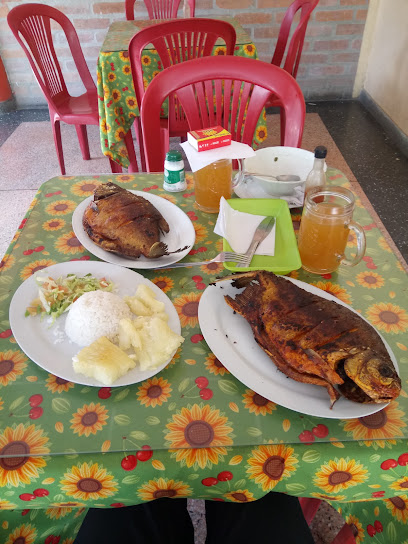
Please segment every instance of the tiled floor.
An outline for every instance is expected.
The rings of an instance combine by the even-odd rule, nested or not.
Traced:
[[[408,196],[408,158],[396,149],[388,136],[372,116],[359,102],[345,101],[309,103],[306,110],[310,113],[318,113],[355,177],[359,182],[404,258],[408,261],[408,245],[406,213],[406,203]],[[23,139],[26,151],[25,172],[14,171],[12,176],[8,176],[7,184],[1,180],[4,163],[0,164],[0,259],[6,250],[9,243],[40,183],[33,181],[27,184],[28,173],[40,168],[36,159],[35,135],[30,130],[30,122],[40,123],[49,141],[46,151],[48,161],[56,161],[49,124],[43,123],[49,119],[47,110],[29,110],[0,115],[0,154],[7,155],[7,168],[13,168],[13,143],[18,139]],[[334,511],[327,504],[321,508],[312,525],[313,535],[317,544],[329,544],[341,526],[341,522]],[[109,166],[107,160],[103,158],[99,148],[97,132],[93,139],[94,148],[90,156],[99,158],[83,163],[75,143],[72,153],[77,154],[78,162],[73,165],[70,161],[70,174],[92,172],[96,173],[109,172]],[[202,544],[205,540],[205,520],[201,501],[195,501],[190,504],[191,513],[195,522],[196,532],[196,544]],[[49,176],[43,179],[40,171],[35,179],[45,181]],[[63,131],[70,131],[73,127],[63,127]],[[92,131],[98,131],[97,127],[90,127]],[[68,164],[68,156],[71,151],[66,149]],[[58,175],[57,165],[56,169],[54,175]],[[318,143],[324,145],[324,141]]]

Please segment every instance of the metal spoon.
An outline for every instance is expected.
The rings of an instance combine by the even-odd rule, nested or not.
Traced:
[[[252,172],[244,171],[243,174],[248,176],[259,177],[267,178],[272,179],[278,181],[300,181],[300,177],[299,176],[290,174],[286,175],[282,175],[274,176],[267,174],[256,173]]]

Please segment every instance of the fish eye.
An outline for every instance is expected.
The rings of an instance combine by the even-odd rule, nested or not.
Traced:
[[[393,372],[391,368],[387,365],[383,364],[384,365],[380,365],[378,369],[380,374],[384,377],[391,377],[393,374]]]

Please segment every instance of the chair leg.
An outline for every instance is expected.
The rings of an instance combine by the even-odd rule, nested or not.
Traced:
[[[139,147],[141,162],[141,168],[142,172],[146,172],[146,160],[145,155],[143,138],[141,126],[140,117],[136,117],[134,122],[135,132]]]
[[[122,173],[122,167],[117,163],[111,159],[109,158],[110,165],[112,173]]]
[[[61,138],[60,121],[56,120],[51,121],[53,133],[54,140],[57,154],[59,164],[61,172],[61,175],[65,175],[66,171],[65,172],[65,167],[63,153],[62,142]]]
[[[281,146],[284,146],[285,138],[286,120],[285,111],[283,107],[280,107],[280,132],[281,132],[280,136],[281,142]]]
[[[86,160],[90,160],[90,155],[88,139],[87,134],[87,130],[86,125],[75,125],[76,130],[79,142],[82,155],[83,159]]]
[[[138,168],[136,155],[133,143],[131,128],[130,128],[126,134],[125,137],[125,142],[128,154],[129,159],[129,163],[128,172],[131,173],[138,172],[139,170]]]

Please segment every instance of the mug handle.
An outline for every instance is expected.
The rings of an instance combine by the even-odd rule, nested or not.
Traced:
[[[340,264],[348,266],[354,266],[358,264],[362,259],[365,253],[366,247],[366,238],[365,233],[362,227],[357,223],[351,221],[348,225],[349,229],[351,229],[355,232],[357,240],[357,252],[354,259],[350,260],[345,257],[341,260]]]
[[[242,166],[242,160],[240,159],[234,159],[238,164],[238,171],[235,175],[232,180],[232,187],[235,188],[244,178]]]

